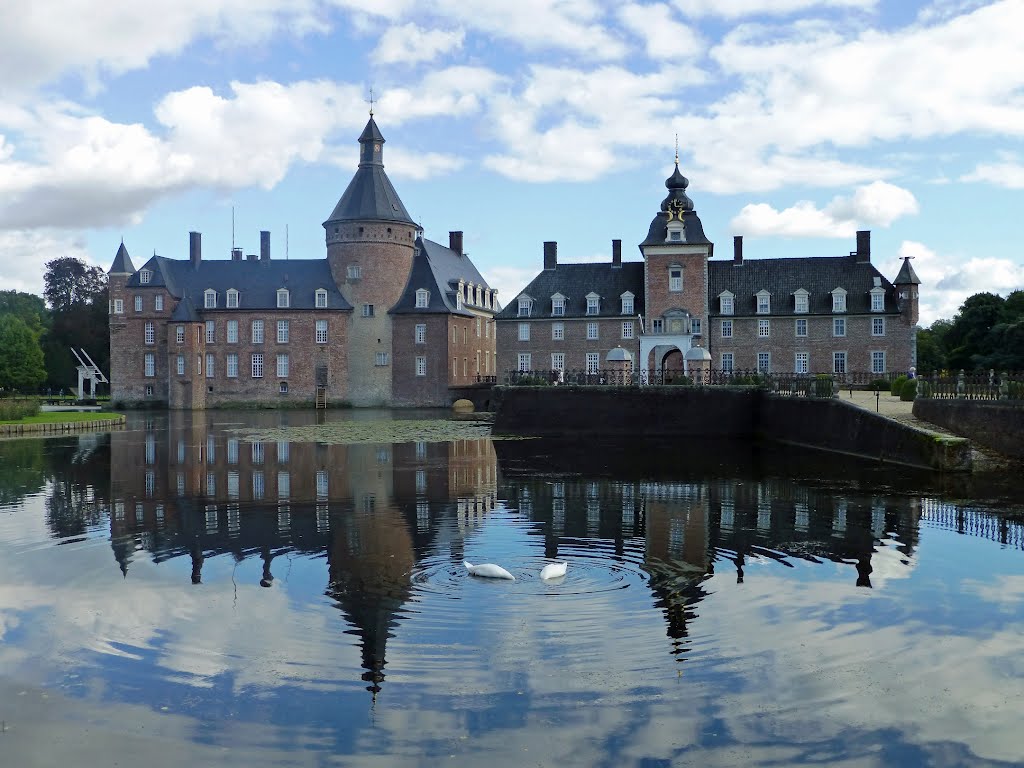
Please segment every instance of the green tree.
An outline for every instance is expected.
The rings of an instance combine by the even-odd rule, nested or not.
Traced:
[[[29,328],[40,337],[49,325],[49,314],[42,298],[36,295],[12,290],[0,291],[0,316],[7,315],[13,315],[22,319]]]
[[[46,380],[46,372],[43,353],[36,335],[20,318],[12,315],[0,316],[0,389],[25,392],[37,389]]]
[[[51,308],[56,312],[63,311],[77,304],[90,304],[106,287],[106,275],[101,268],[88,265],[80,259],[72,257],[60,257],[46,263],[44,278],[44,297]]]
[[[995,294],[984,292],[969,296],[961,306],[946,337],[948,355],[947,359],[949,367],[955,370],[959,369],[972,370],[983,367],[991,354],[995,351],[995,338],[991,333],[994,327],[1002,322],[1005,302],[1003,298]]]
[[[917,337],[917,371],[921,374],[944,370],[947,368],[946,338],[952,325],[950,321],[941,319],[934,322],[929,327],[919,331]]]
[[[104,373],[109,371],[109,337],[108,292],[106,286],[106,276],[101,268],[89,266],[77,258],[63,257],[47,262],[44,278],[44,296],[52,309],[50,328],[43,341],[48,386],[57,389],[69,389],[77,384],[76,361],[70,349],[85,349]]]

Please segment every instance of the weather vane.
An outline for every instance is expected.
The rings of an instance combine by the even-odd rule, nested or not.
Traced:
[[[374,99],[373,92],[373,88],[374,87],[370,86],[369,91],[369,97],[368,102],[370,106],[369,114],[372,118],[374,113],[373,111]]]
[[[678,167],[679,159],[678,136],[676,132],[675,137],[675,163]]]

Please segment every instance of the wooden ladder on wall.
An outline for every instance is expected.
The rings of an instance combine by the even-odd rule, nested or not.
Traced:
[[[317,386],[316,391],[316,403],[315,405],[316,409],[327,409],[327,388],[324,386]]]

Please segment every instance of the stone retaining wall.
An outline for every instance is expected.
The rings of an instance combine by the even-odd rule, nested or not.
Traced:
[[[70,422],[52,423],[6,424],[0,424],[0,437],[9,436],[27,436],[44,435],[86,431],[97,429],[108,429],[112,427],[125,425],[126,419],[125,415],[117,415],[108,419]]]
[[[1024,458],[1024,408],[1021,404],[1013,405],[999,401],[989,401],[921,398],[914,401],[913,412],[916,417],[935,424],[972,440],[983,446],[1015,458]]]

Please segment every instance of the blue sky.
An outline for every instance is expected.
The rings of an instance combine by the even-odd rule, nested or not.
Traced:
[[[407,208],[431,239],[446,243],[448,230],[464,230],[466,249],[506,303],[540,268],[544,240],[557,240],[562,261],[609,260],[611,239],[623,239],[625,258],[636,258],[672,168],[675,137],[693,201],[719,258],[731,258],[733,234],[744,234],[746,258],[845,254],[853,249],[856,229],[873,230],[873,261],[892,279],[907,254],[922,278],[922,323],[952,315],[965,297],[982,289],[1004,294],[1024,286],[1020,228],[1024,173],[1024,0],[906,2],[891,0],[664,0],[660,2],[585,0],[172,0],[95,3],[84,0],[28,0],[0,7],[0,286],[40,293],[45,261],[69,254],[107,268],[122,238],[138,265],[150,253],[185,258],[190,230],[202,231],[204,258],[227,258],[233,240],[248,253],[258,251],[260,229],[271,229],[274,257],[321,258],[325,253],[322,224],[352,176],[372,86],[377,121],[386,139],[385,166]]]

